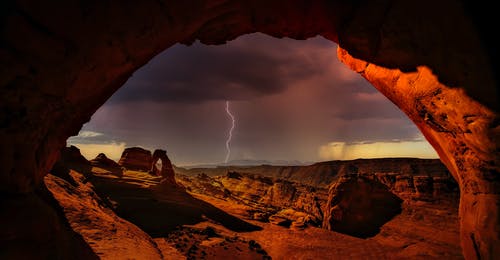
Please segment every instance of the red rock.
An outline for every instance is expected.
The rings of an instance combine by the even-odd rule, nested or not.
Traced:
[[[411,194],[415,193],[415,189],[413,181],[413,177],[410,175],[400,175],[396,176],[394,187],[395,192],[400,193],[404,193]]]
[[[0,191],[7,193],[31,193],[37,189],[58,158],[58,154],[69,136],[75,135],[92,114],[139,68],[161,51],[177,43],[189,44],[197,40],[209,44],[220,44],[247,33],[260,32],[275,36],[302,39],[318,35],[340,43],[339,58],[352,69],[360,73],[404,112],[419,128],[459,183],[461,192],[460,216],[465,258],[491,259],[500,254],[500,182],[498,178],[500,170],[500,138],[498,122],[500,108],[496,59],[497,34],[491,33],[496,10],[487,5],[470,1],[403,1],[386,4],[369,1],[230,1],[219,3],[172,1],[149,1],[138,4],[112,3],[105,5],[96,2],[84,7],[74,0],[61,3],[48,3],[40,1],[26,1],[2,5],[2,44],[0,52],[1,74],[0,155]]]
[[[431,198],[434,194],[433,189],[433,178],[429,176],[414,176],[413,178],[414,186],[416,191],[416,195],[420,197],[431,196]]]
[[[162,150],[158,149],[156,150],[155,150],[152,157],[150,169],[150,173],[160,176],[162,176],[162,182],[167,184],[174,185],[176,184],[175,177],[175,173],[173,169],[173,167],[170,160],[167,155],[165,150]],[[160,160],[161,160],[161,169],[157,169],[156,163]]]
[[[323,220],[323,227],[327,229],[363,238],[376,235],[382,225],[401,212],[401,206],[402,200],[391,192],[386,186],[377,181],[371,180],[362,176],[352,174],[350,175],[342,176],[336,183],[331,186]]]
[[[64,147],[61,151],[59,160],[55,163],[50,171],[50,173],[63,179],[69,182],[74,184],[72,179],[69,174],[71,168],[78,169],[82,172],[87,173],[90,169],[90,162],[82,155],[77,147],[73,146]]]
[[[121,166],[113,160],[109,159],[104,153],[99,153],[96,157],[90,161],[91,165],[95,166],[106,167],[114,168],[118,168]]]
[[[280,216],[274,215],[273,215],[268,218],[268,219],[271,224],[287,227],[289,227],[291,223],[292,222],[288,219]]]
[[[62,161],[67,164],[81,164],[88,165],[89,161],[83,156],[78,148],[74,146],[70,146],[62,149],[60,157],[60,161]]]
[[[133,259],[162,259],[162,256],[158,249],[156,244],[151,237],[132,223],[117,216],[114,211],[107,207],[102,198],[98,197],[91,182],[84,182],[85,178],[79,172],[71,171],[70,175],[75,185],[71,183],[52,175],[46,176],[44,181],[54,197],[55,202],[62,211],[61,213],[74,231],[89,244],[93,251],[98,255],[100,259],[119,259],[125,257]],[[38,252],[37,249],[32,252]]]
[[[131,170],[148,171],[151,169],[152,160],[152,156],[150,151],[144,149],[139,147],[129,147],[131,148],[126,148],[123,152],[121,157],[118,163],[119,165]]]

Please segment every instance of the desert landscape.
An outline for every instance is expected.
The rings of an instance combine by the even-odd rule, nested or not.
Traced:
[[[125,254],[132,259],[341,259],[349,258],[416,259],[462,259],[459,237],[457,184],[439,160],[429,159],[396,158],[322,162],[307,166],[247,166],[184,169],[173,166],[167,156],[162,156],[162,168],[157,168],[153,154],[162,154],[135,147],[126,149],[118,163],[101,154],[88,162],[76,147],[68,147],[63,150],[61,159],[44,181],[68,220],[73,230],[80,234],[98,256],[103,259],[119,258]]]
[[[0,217],[0,258],[9,260],[168,259],[498,259],[500,255],[500,83],[497,25],[498,10],[494,3],[465,0],[420,1],[256,0],[53,1],[1,0],[0,5]]]

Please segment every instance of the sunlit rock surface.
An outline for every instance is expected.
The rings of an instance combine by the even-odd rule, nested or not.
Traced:
[[[62,179],[52,175],[45,176],[45,182],[48,188],[63,210],[66,217],[73,230],[79,233],[97,255],[102,259],[117,259],[125,257],[132,259],[162,259],[161,253],[152,238],[143,231],[133,224],[117,216],[95,192],[92,184],[85,180],[84,176],[74,171],[70,172],[76,186]]]
[[[465,256],[472,259],[480,256],[488,259],[495,255],[500,254],[500,237],[498,231],[500,227],[500,206],[498,202],[500,198],[499,159],[499,134],[498,115],[478,102],[469,97],[462,89],[449,87],[439,82],[436,75],[427,66],[419,66],[415,72],[404,72],[398,69],[388,69],[353,57],[345,50],[339,48],[338,53],[339,59],[364,77],[408,115],[434,147],[442,160],[459,184],[461,193],[460,213],[461,225],[461,240]],[[426,189],[430,180],[421,178],[413,181],[413,187],[417,193]],[[443,187],[442,183],[437,185]]]
[[[36,1],[5,1],[0,5],[2,24],[0,54],[1,71],[0,76],[0,123],[0,192],[15,196],[29,196],[43,184],[43,180],[57,160],[60,151],[69,136],[76,135],[81,127],[102,104],[139,68],[161,51],[177,43],[191,43],[198,39],[203,43],[220,44],[246,33],[261,32],[274,36],[301,39],[319,35],[336,42],[342,47],[340,57],[348,66],[360,73],[413,120],[436,150],[457,181],[461,191],[460,214],[464,255],[470,259],[491,259],[500,254],[500,196],[499,185],[500,145],[498,77],[496,64],[498,43],[491,27],[496,16],[495,9],[485,4],[468,1],[388,1],[382,2],[354,1],[151,1],[138,3],[108,2],[91,2],[82,5],[80,1],[71,0],[55,3]],[[33,239],[33,244],[41,245],[47,241],[27,232],[25,237],[13,236],[20,241]],[[2,246],[13,240],[10,236],[2,236]],[[17,202],[29,208],[29,202],[20,197]],[[52,243],[54,254],[63,249]],[[49,225],[40,218],[40,225]],[[4,223],[9,227],[12,220]]]

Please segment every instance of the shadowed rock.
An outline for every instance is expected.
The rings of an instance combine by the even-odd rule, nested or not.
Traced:
[[[142,148],[138,147],[131,147],[124,150],[118,163],[119,165],[131,170],[148,171],[151,169],[152,157],[151,152]]]
[[[327,229],[332,230],[354,236],[364,238],[376,235],[379,231],[381,226],[401,212],[401,206],[402,200],[391,192],[387,187],[379,182],[357,175],[347,175],[341,177],[330,189],[323,222],[323,227]]]
[[[99,153],[96,157],[90,161],[91,165],[101,167],[107,167],[118,168],[121,166],[113,160],[109,159],[104,153]]]
[[[69,0],[62,3],[50,3],[39,1],[2,1],[0,14],[2,22],[1,70],[0,159],[0,192],[29,194],[36,190],[56,161],[60,150],[68,137],[74,135],[98,108],[140,67],[161,51],[177,43],[189,44],[197,40],[209,44],[221,44],[246,33],[261,32],[278,37],[301,39],[321,35],[340,44],[339,58],[352,69],[360,73],[405,113],[419,128],[459,183],[461,192],[460,202],[461,237],[465,257],[489,259],[500,255],[500,165],[498,116],[500,109],[498,90],[498,37],[493,32],[497,10],[490,5],[468,1],[228,1],[209,3],[205,1],[144,1],[139,4],[116,2],[103,3],[96,1],[81,6],[80,1]],[[53,244],[54,252],[61,249]]]
[[[174,185],[176,184],[175,177],[175,173],[173,169],[173,167],[170,160],[167,155],[165,150],[162,150],[158,149],[154,151],[152,158],[150,169],[150,173],[158,176],[162,176],[162,182],[167,184]],[[159,170],[157,167],[157,162],[161,160],[161,167]]]

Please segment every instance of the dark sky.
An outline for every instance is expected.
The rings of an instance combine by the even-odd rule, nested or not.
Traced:
[[[139,146],[152,150],[156,148],[166,149],[171,160],[178,165],[223,162],[226,155],[225,143],[231,122],[225,111],[225,100],[230,101],[230,107],[236,118],[236,126],[233,135],[230,160],[249,159],[279,160],[308,162],[324,160],[395,156],[404,157],[436,157],[435,153],[408,118],[360,76],[338,61],[335,44],[319,37],[303,41],[272,38],[259,33],[241,37],[222,46],[208,46],[196,43],[191,46],[176,45],[160,54],[139,70],[93,116],[91,121],[84,126],[78,137],[71,137],[68,142],[81,148],[83,154],[92,159],[98,152],[106,152],[111,158],[118,159],[124,147]]]

